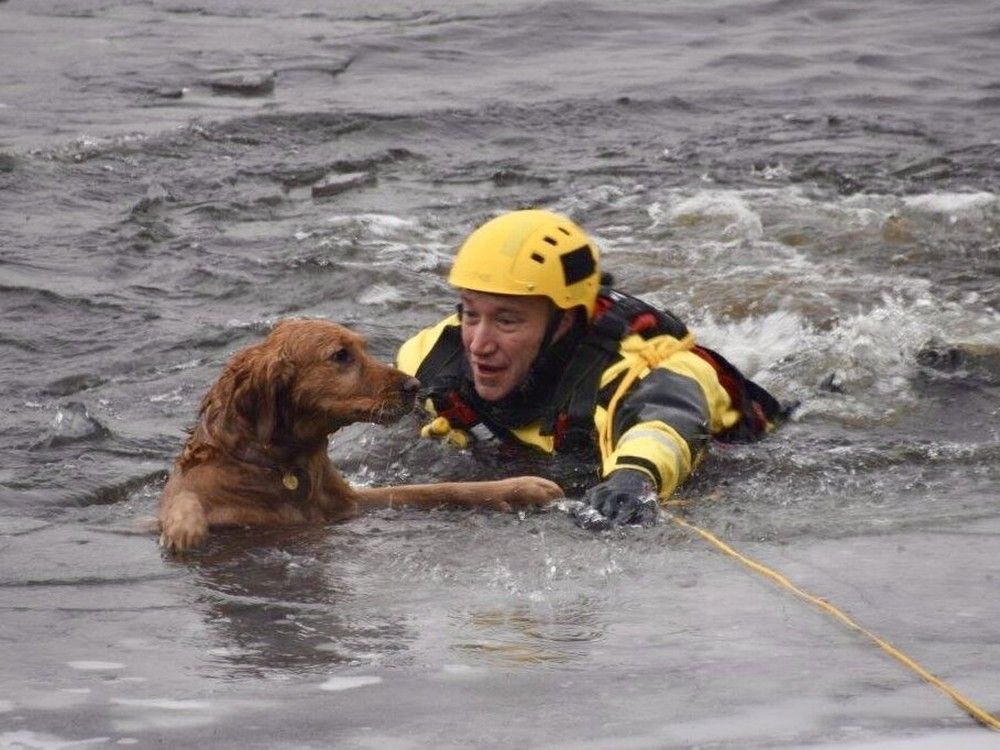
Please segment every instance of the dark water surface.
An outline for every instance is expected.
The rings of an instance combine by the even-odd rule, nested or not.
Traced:
[[[163,480],[203,394],[227,357],[286,316],[325,316],[357,328],[385,360],[410,333],[451,309],[445,274],[455,247],[472,227],[505,208],[538,204],[571,214],[596,236],[622,287],[679,312],[698,333],[783,398],[802,401],[793,423],[758,446],[718,446],[680,495],[686,516],[838,605],[994,714],[1000,709],[1000,12],[995,2],[783,0],[744,2],[602,2],[324,3],[276,0],[10,0],[0,3],[0,658],[0,747],[207,746],[215,747],[878,748],[996,747],[999,741],[938,692],[860,637],[671,525],[594,535],[576,529],[564,514],[379,513],[330,529],[220,535],[186,561],[167,560],[135,521],[152,515]],[[417,417],[390,428],[355,426],[335,436],[332,454],[352,482],[381,483],[536,472],[558,477],[572,490],[585,480],[570,466],[480,446],[467,454],[413,441]],[[311,194],[321,180],[360,172],[354,188],[323,199]]]

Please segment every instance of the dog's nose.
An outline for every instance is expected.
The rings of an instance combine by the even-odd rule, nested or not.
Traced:
[[[409,377],[400,385],[404,396],[408,399],[415,399],[418,392],[421,386],[420,381],[414,377]]]

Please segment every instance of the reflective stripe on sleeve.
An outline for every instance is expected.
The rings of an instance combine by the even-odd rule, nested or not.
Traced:
[[[655,466],[659,472],[659,477],[653,477],[658,481],[660,498],[667,499],[690,472],[692,467],[692,456],[686,440],[672,427],[662,422],[647,422],[636,426],[626,432],[618,442],[613,452],[603,459],[603,475],[607,476],[615,468],[629,465],[629,458],[637,458],[636,467]]]

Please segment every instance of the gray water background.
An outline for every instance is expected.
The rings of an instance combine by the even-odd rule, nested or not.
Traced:
[[[802,402],[793,421],[760,445],[718,447],[679,494],[685,516],[836,604],[994,713],[1000,712],[1000,428],[1000,9],[995,2],[787,0],[732,2],[402,2],[9,0],[0,4],[0,666],[0,747],[208,746],[212,747],[879,748],[998,747],[998,738],[865,640],[670,525],[595,535],[576,529],[564,514],[378,513],[329,529],[223,534],[186,561],[167,560],[134,523],[154,514],[157,495],[204,392],[229,354],[261,338],[281,316],[324,316],[356,327],[387,361],[407,335],[452,309],[444,276],[457,242],[486,217],[525,204],[568,212],[596,236],[621,287],[668,307],[777,395]],[[413,441],[416,417],[390,428],[355,426],[335,436],[332,455],[352,482],[371,483],[495,476],[522,470],[557,476],[573,494],[587,481],[574,467],[484,446],[465,453]],[[311,187],[331,175],[365,173],[353,190],[314,199]],[[234,73],[257,90],[219,88]]]

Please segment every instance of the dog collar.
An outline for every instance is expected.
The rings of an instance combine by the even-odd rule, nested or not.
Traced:
[[[256,450],[251,446],[245,446],[233,452],[234,457],[240,461],[258,466],[269,471],[277,473],[280,477],[282,486],[290,492],[297,492],[302,486],[304,481],[308,482],[308,475],[297,468],[289,468],[269,458],[265,452]]]

